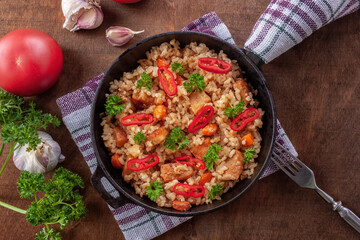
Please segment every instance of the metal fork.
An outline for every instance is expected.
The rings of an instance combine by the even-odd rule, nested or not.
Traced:
[[[336,202],[333,198],[317,186],[315,181],[315,177],[313,171],[292,154],[280,144],[277,142],[275,142],[275,146],[272,157],[273,162],[283,171],[294,181],[301,187],[306,188],[314,189],[324,200],[332,205],[333,211],[337,211],[343,219],[360,233],[360,218],[353,213],[352,211],[345,207],[343,207],[341,201]]]

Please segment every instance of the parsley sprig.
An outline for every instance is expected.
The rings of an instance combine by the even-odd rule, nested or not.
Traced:
[[[134,135],[133,140],[134,140],[136,144],[141,145],[141,143],[143,143],[146,139],[146,138],[145,134],[140,131],[138,133]]]
[[[163,187],[161,183],[157,181],[150,183],[150,186],[147,187],[146,192],[146,193],[152,201],[156,201],[157,197],[163,192]]]
[[[119,104],[122,102],[122,98],[120,96],[116,95],[110,95],[106,100],[105,106],[105,110],[108,115],[115,115],[124,111],[125,105],[126,104]]]
[[[244,100],[241,100],[236,106],[232,106],[230,102],[230,107],[225,109],[224,112],[225,115],[232,118],[236,118],[238,114],[244,111],[245,104],[246,104]]]
[[[151,78],[147,73],[143,72],[141,75],[141,79],[137,81],[137,88],[140,89],[144,86],[147,90],[151,90],[152,87],[151,82],[152,84],[152,80]]]
[[[177,62],[175,62],[170,66],[172,67],[172,71],[174,72],[178,71],[178,74],[181,75],[185,73],[185,69],[184,71],[182,64]]]
[[[178,150],[186,148],[190,142],[188,138],[183,134],[181,128],[177,127],[175,127],[172,131],[170,135],[170,137],[168,137],[165,139],[164,146],[172,150]]]
[[[246,149],[244,155],[244,162],[246,163],[250,162],[253,158],[253,157],[256,153],[256,149],[254,148],[250,149]]]
[[[210,190],[208,199],[212,200],[218,195],[219,195],[223,188],[222,185],[218,184],[211,187],[213,188]]]
[[[213,164],[218,160],[219,156],[218,154],[219,152],[223,147],[215,143],[216,144],[211,145],[208,149],[208,151],[205,155],[203,159],[205,162],[205,166],[206,164],[207,169],[212,170],[213,168]]]
[[[190,74],[188,78],[189,81],[183,83],[184,87],[187,91],[189,93],[193,92],[193,87],[195,87],[197,92],[203,91],[206,85],[205,80],[204,82],[204,77],[198,73],[193,73],[195,74]]]

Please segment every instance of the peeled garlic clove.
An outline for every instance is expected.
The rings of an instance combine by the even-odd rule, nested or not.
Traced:
[[[136,34],[138,34],[144,32],[144,30],[140,31],[133,31],[130,29],[125,27],[117,26],[111,26],[113,27],[109,27],[106,31],[106,38],[108,41],[108,42],[114,46],[121,46],[125,44],[131,40],[134,36]]]
[[[63,27],[73,32],[82,29],[93,29],[98,27],[102,24],[103,20],[103,13],[100,6],[100,0],[62,0],[62,7],[63,13],[65,17],[65,22]]]

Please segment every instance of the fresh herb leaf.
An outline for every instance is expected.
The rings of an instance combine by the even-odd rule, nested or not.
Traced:
[[[136,144],[141,145],[141,143],[142,143],[146,140],[146,136],[144,135],[145,134],[139,131],[138,133],[134,135],[133,140],[134,140]]]
[[[204,82],[204,77],[198,73],[193,73],[195,74],[190,74],[188,78],[189,82],[185,82],[183,83],[184,87],[187,91],[189,93],[193,92],[193,87],[195,87],[197,92],[203,91],[206,85],[205,80]]]
[[[217,144],[212,144],[208,149],[208,150],[203,159],[205,162],[205,166],[206,164],[207,169],[212,170],[213,168],[213,164],[218,160],[219,156],[218,154],[219,152],[223,147]]]
[[[212,200],[218,195],[219,195],[223,188],[220,184],[219,184],[212,186],[212,189],[210,190],[208,199]]]
[[[147,90],[151,90],[152,87],[151,82],[152,84],[152,80],[151,78],[147,73],[143,72],[141,75],[141,79],[137,81],[137,88],[140,89],[144,86]]]
[[[236,106],[233,107],[230,103],[230,105],[231,107],[225,109],[224,112],[225,115],[234,119],[235,118],[236,118],[238,114],[244,111],[245,104],[246,104],[244,100],[240,101],[239,102]]]
[[[163,192],[163,187],[161,183],[157,181],[150,183],[150,186],[147,187],[146,192],[146,193],[152,201],[156,201],[157,197]]]
[[[181,75],[185,73],[185,69],[184,71],[182,64],[177,62],[175,62],[171,65],[172,67],[172,71],[174,72],[178,71],[178,74]]]
[[[246,163],[250,162],[253,158],[253,155],[257,154],[256,153],[256,149],[254,148],[252,149],[246,149],[244,155],[244,162]]]
[[[62,238],[60,233],[55,231],[54,229],[49,229],[49,230],[44,227],[38,234],[37,232],[35,239],[38,240],[49,240],[47,239],[54,240],[61,240]]]
[[[106,99],[105,108],[107,114],[110,115],[115,115],[124,111],[125,105],[126,104],[119,104],[122,102],[122,98],[120,96],[116,95],[111,95]]]
[[[170,135],[170,137],[168,137],[165,139],[164,146],[172,150],[178,150],[186,148],[190,142],[188,138],[183,134],[181,128],[177,127],[175,127],[172,131]]]

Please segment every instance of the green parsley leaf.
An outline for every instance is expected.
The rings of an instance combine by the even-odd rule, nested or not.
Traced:
[[[253,155],[257,154],[256,153],[256,149],[254,148],[252,149],[246,149],[245,153],[244,154],[244,162],[246,163],[250,162],[253,158]]]
[[[225,115],[232,118],[236,118],[238,114],[244,111],[245,104],[246,104],[244,100],[240,101],[239,102],[234,108],[230,103],[230,105],[231,107],[225,109],[224,111]]]
[[[147,187],[146,192],[146,193],[152,201],[156,201],[157,197],[163,192],[163,187],[161,183],[157,181],[150,183],[150,186]]]
[[[190,74],[188,78],[189,82],[184,82],[183,84],[185,89],[186,89],[188,93],[191,93],[193,91],[193,87],[195,87],[197,92],[203,91],[206,85],[205,80],[204,82],[204,77],[198,73],[193,73],[195,74]]]
[[[134,140],[136,144],[141,145],[141,143],[142,143],[146,140],[146,136],[141,132],[139,131],[138,133],[134,135],[133,140]]]
[[[205,166],[206,164],[207,169],[212,170],[213,168],[213,164],[218,160],[219,156],[218,154],[219,152],[223,147],[217,144],[212,144],[208,149],[208,150],[203,159],[205,162]]]
[[[170,135],[170,137],[168,137],[165,139],[164,146],[174,151],[186,148],[190,142],[188,138],[183,134],[181,128],[177,127],[175,127],[172,131]]]
[[[54,240],[61,240],[62,238],[60,233],[55,231],[54,229],[50,229],[48,230],[44,227],[40,232],[36,234],[35,240],[49,240],[47,239]]]
[[[137,81],[137,88],[140,89],[144,86],[147,90],[151,90],[152,87],[151,82],[152,84],[152,80],[151,78],[147,73],[143,72],[141,75],[141,79]]]
[[[126,104],[119,104],[122,102],[122,98],[120,96],[116,95],[110,95],[106,100],[105,106],[105,110],[108,115],[115,115],[124,111],[125,105]]]
[[[184,71],[182,64],[177,62],[175,62],[171,65],[172,67],[172,71],[174,72],[178,71],[178,74],[181,75],[185,73],[185,69]]]
[[[218,195],[219,195],[223,188],[220,184],[219,184],[212,186],[212,189],[210,190],[208,199],[212,200]]]

